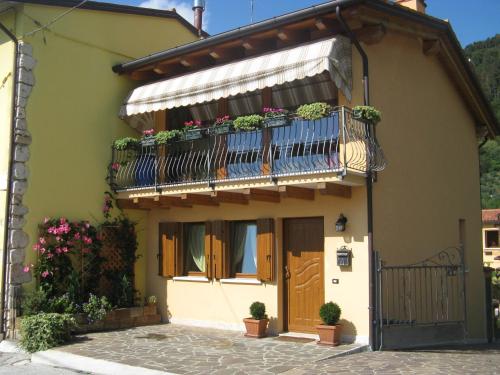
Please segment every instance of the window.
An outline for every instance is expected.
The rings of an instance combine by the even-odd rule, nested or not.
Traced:
[[[231,275],[238,277],[255,277],[257,273],[257,224],[253,221],[248,222],[232,222],[231,225],[230,251],[231,267]]]
[[[485,230],[484,234],[484,238],[485,248],[498,248],[500,247],[499,242],[499,230],[497,229],[493,229],[489,230]]]
[[[184,275],[195,275],[197,276],[204,275],[206,270],[205,257],[205,223],[189,223],[183,225],[183,242],[184,264]]]
[[[168,278],[183,276],[202,276],[207,279],[248,278],[255,278],[261,281],[268,282],[274,281],[274,264],[275,250],[274,219],[259,219],[254,221],[215,221],[203,223],[193,223],[167,222],[159,224],[158,272],[160,276]]]

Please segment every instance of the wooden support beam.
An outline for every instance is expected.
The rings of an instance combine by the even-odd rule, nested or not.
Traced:
[[[352,190],[350,186],[343,185],[331,183],[318,183],[318,189],[322,195],[330,195],[337,196],[345,198],[351,198],[352,194]]]
[[[160,204],[162,207],[165,206],[169,206],[186,208],[190,208],[193,206],[189,204],[190,203],[184,201],[179,197],[165,196],[161,196],[160,199]]]
[[[148,80],[156,78],[156,77],[155,73],[151,70],[147,70],[149,71],[134,71],[129,75],[132,80]]]
[[[218,192],[213,192],[211,193],[211,197],[218,202],[225,203],[245,205],[248,205],[249,201],[247,195],[240,193],[220,191],[216,191]]]
[[[209,63],[208,59],[204,59],[200,57],[194,57],[186,56],[179,59],[179,62],[183,67],[188,68],[197,68],[205,66],[209,64]]]
[[[117,207],[123,210],[124,209],[133,209],[146,210],[143,208],[139,207],[139,205],[132,200],[130,199],[116,199],[116,203]]]
[[[264,49],[266,44],[266,42],[262,40],[246,38],[242,40],[242,45],[245,50],[255,50]]]
[[[137,203],[140,208],[148,209],[159,208],[160,206],[160,202],[155,200],[151,198],[139,198]]]
[[[435,39],[433,40],[423,40],[422,45],[422,50],[425,56],[435,56],[440,53],[441,49],[441,45],[439,41],[440,40]]]
[[[318,30],[325,30],[332,29],[334,26],[334,22],[332,19],[320,18],[316,18],[315,21],[315,25]]]
[[[210,50],[209,54],[212,58],[218,62],[223,62],[233,60],[243,56],[243,49],[241,48],[236,47],[231,49],[227,48],[223,49],[221,48],[217,48]]]
[[[300,199],[313,201],[315,197],[315,193],[313,189],[306,188],[293,186],[280,186],[278,191],[282,197]]]
[[[280,28],[282,29],[278,29],[277,33],[277,37],[283,42],[298,42],[307,40],[308,36],[306,32],[302,30],[295,30]]]
[[[219,203],[212,199],[212,197],[208,195],[198,194],[182,194],[181,196],[181,200],[188,202],[192,204],[200,205],[213,206],[217,206],[220,204]]]
[[[249,199],[257,201],[269,202],[274,203],[279,203],[280,201],[280,196],[279,192],[275,191],[259,189],[245,189],[243,193],[243,194],[247,195]]]
[[[375,25],[365,25],[359,29],[354,31],[355,34],[358,40],[365,43],[365,44],[370,45],[375,44],[381,42],[386,34],[386,30],[385,26],[381,24]]]

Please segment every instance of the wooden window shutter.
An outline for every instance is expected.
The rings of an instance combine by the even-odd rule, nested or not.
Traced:
[[[167,222],[169,223],[160,223],[160,242],[159,267],[159,275],[165,277],[170,277],[182,275],[182,223]]]
[[[274,280],[275,239],[274,224],[274,219],[259,219],[257,222],[257,277],[259,280],[269,282]]]
[[[211,223],[211,238],[212,252],[211,277],[217,279],[228,278],[229,276],[230,263],[228,238],[229,234],[229,223],[225,221],[215,221]]]
[[[205,268],[206,276],[208,279],[212,279],[213,277],[212,260],[212,244],[211,223],[206,221],[205,226],[205,244],[204,242],[205,248]]]

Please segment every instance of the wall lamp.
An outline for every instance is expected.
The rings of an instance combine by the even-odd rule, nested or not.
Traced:
[[[337,219],[335,227],[337,232],[341,232],[345,231],[346,227],[347,219],[342,213],[338,216],[340,217]]]

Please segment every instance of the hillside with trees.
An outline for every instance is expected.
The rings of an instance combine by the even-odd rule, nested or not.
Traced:
[[[500,34],[491,38],[468,45],[465,49],[465,53],[473,65],[487,97],[491,104],[498,120],[500,117]],[[500,208],[500,136],[495,139],[489,141],[480,149],[481,177],[481,201],[483,208]]]

